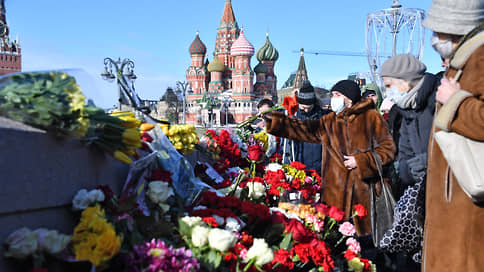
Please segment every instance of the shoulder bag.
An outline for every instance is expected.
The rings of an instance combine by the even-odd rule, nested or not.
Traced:
[[[376,152],[372,151],[373,157],[377,166],[378,173],[379,177],[378,183],[380,183],[381,191],[378,196],[376,188],[376,183],[370,183],[370,216],[372,235],[373,242],[375,247],[379,247],[379,242],[382,238],[385,232],[392,227],[394,210],[395,205],[395,201],[390,190],[384,181],[383,178],[382,164],[379,156]]]
[[[475,141],[453,132],[439,131],[434,134],[434,136],[443,154],[463,191],[475,202],[484,202],[484,142]]]

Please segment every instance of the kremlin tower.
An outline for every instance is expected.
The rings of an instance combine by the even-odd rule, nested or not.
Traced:
[[[259,62],[252,71],[251,64],[251,59],[255,52],[254,48],[237,24],[232,6],[231,0],[226,0],[222,17],[217,33],[213,60],[209,62],[205,57],[207,50],[198,33],[189,48],[192,61],[186,73],[186,78],[190,85],[191,92],[187,96],[187,106],[186,119],[187,123],[197,125],[206,125],[211,123],[215,125],[227,125],[226,115],[231,122],[240,122],[257,113],[256,105],[260,99],[267,98],[277,102],[277,93],[276,89],[277,79],[274,73],[274,67],[279,55],[267,36],[264,44],[257,52],[256,56]],[[256,75],[256,81],[254,85],[254,71]]]
[[[0,75],[18,72],[22,71],[21,70],[21,49],[19,44],[18,39],[11,41],[9,35],[9,28],[6,21],[6,11],[4,3],[4,0],[0,0]]]

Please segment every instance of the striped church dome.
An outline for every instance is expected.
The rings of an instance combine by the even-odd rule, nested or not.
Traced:
[[[278,52],[273,46],[269,39],[268,32],[266,35],[266,40],[264,44],[257,52],[256,56],[259,61],[277,61],[277,60],[279,56]]]
[[[205,55],[207,50],[205,44],[200,40],[198,30],[196,36],[189,48],[189,51],[191,55]]]
[[[253,56],[255,51],[253,46],[246,38],[242,29],[238,38],[232,45],[231,50],[231,55],[234,56]]]

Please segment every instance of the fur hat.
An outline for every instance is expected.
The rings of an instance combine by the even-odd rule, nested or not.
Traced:
[[[484,22],[484,0],[433,0],[433,1],[427,13],[427,16],[423,22],[423,26],[435,32],[459,35],[459,36],[467,34],[469,32],[479,24]]]
[[[310,80],[305,80],[302,85],[297,95],[297,100],[299,104],[307,105],[311,105],[315,104],[316,100],[316,96],[314,90],[314,88],[309,81]]]
[[[395,78],[402,79],[406,81],[411,81],[415,79],[422,78],[426,70],[426,66],[422,62],[412,55],[408,54],[401,54],[392,57],[386,60],[382,65],[380,75],[382,77],[390,77]]]
[[[349,98],[353,103],[354,104],[361,100],[361,91],[358,85],[354,81],[348,80],[342,80],[338,82],[332,87],[331,92],[336,91],[340,92],[341,93],[345,96]]]

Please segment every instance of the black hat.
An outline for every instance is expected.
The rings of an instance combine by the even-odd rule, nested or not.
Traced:
[[[348,80],[342,80],[338,82],[332,87],[331,92],[336,91],[337,91],[341,93],[345,96],[349,98],[353,103],[354,104],[361,100],[361,91],[359,87],[354,81]]]
[[[316,96],[313,87],[309,81],[310,80],[305,80],[302,85],[302,86],[299,91],[297,96],[297,100],[299,104],[307,105],[311,105],[315,104],[316,100]]]
[[[376,95],[376,92],[374,90],[368,89],[363,93],[363,97],[366,98],[371,94]]]

